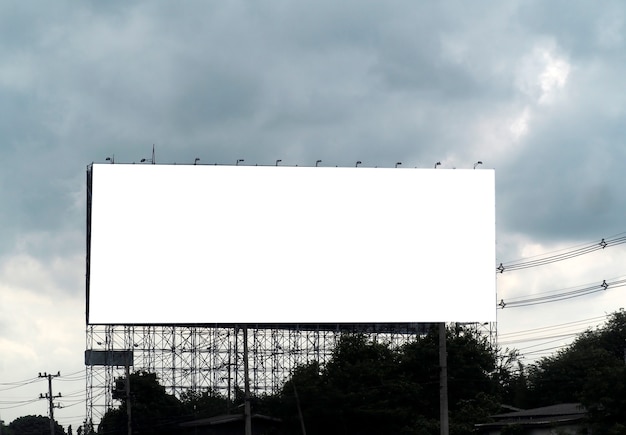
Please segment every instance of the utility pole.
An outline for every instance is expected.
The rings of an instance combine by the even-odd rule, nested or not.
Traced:
[[[125,388],[126,397],[127,411],[127,431],[128,435],[132,435],[132,430],[131,407],[131,401],[130,378],[130,370],[129,365],[130,363],[127,355],[125,366],[125,373],[126,377]]]
[[[250,392],[249,375],[248,348],[248,333],[247,324],[244,324],[243,328],[243,332],[244,372],[244,421],[245,435],[252,435],[251,420]]]
[[[439,354],[440,376],[440,435],[449,435],[448,406],[447,358],[446,331],[445,321],[444,322],[439,323]]]
[[[53,435],[55,434],[54,416],[54,410],[55,406],[54,403],[54,399],[62,397],[61,393],[54,395],[52,393],[52,378],[61,376],[59,371],[56,375],[48,374],[44,372],[43,374],[39,372],[38,377],[41,378],[48,378],[48,391],[45,395],[41,394],[39,398],[42,399],[46,398],[49,402],[49,408],[50,430],[50,434]],[[55,407],[60,407],[59,405]]]

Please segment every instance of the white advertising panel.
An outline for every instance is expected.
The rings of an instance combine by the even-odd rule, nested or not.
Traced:
[[[494,321],[496,304],[495,273],[495,178],[493,170],[242,166],[93,164],[91,168],[88,221],[87,306],[89,324],[273,323]]]

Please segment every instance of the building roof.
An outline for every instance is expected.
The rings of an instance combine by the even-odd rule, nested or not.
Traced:
[[[185,422],[180,424],[180,427],[200,427],[221,425],[244,420],[244,416],[241,412],[240,414],[229,414],[206,418]],[[262,420],[273,423],[280,423],[281,419],[259,414],[253,414],[251,417],[252,420],[257,421]]]
[[[516,424],[516,425],[533,426],[551,425],[558,424],[566,424],[579,421],[586,417],[586,410],[580,403],[567,403],[542,407],[498,414],[490,416],[494,421],[490,423],[476,424],[476,428],[496,428]]]

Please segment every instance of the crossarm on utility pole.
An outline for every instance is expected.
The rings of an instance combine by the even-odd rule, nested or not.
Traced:
[[[55,434],[54,413],[54,399],[61,397],[60,393],[55,396],[52,393],[52,378],[61,376],[59,371],[56,375],[49,374],[45,373],[39,373],[39,378],[47,378],[48,382],[48,392],[45,396],[40,394],[40,398],[47,398],[49,402],[49,410],[50,430],[50,434],[53,435]]]

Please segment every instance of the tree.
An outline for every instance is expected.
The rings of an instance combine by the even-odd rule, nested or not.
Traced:
[[[1,418],[0,421],[0,433],[4,435],[11,435],[11,433],[9,427],[5,425],[3,420]]]
[[[218,393],[212,390],[201,392],[193,391],[189,390],[181,395],[180,399],[181,403],[182,416],[189,419],[198,419],[211,417],[228,412],[228,400]]]
[[[79,435],[93,435],[97,432],[94,429],[94,425],[92,420],[91,419],[88,421],[84,421],[84,422],[83,426],[79,427],[77,433]]]
[[[438,433],[439,396],[438,331],[435,327],[427,335],[399,348],[392,347],[390,343],[374,341],[361,334],[342,335],[329,362],[323,367],[314,362],[297,368],[281,392],[281,416],[284,422],[284,433],[300,433],[297,407],[299,403],[308,434],[377,434],[381,433],[414,434]],[[486,342],[475,331],[460,327],[452,327],[447,330],[448,338],[448,363],[451,423],[451,434],[472,433],[473,424],[487,419],[489,415],[497,411],[497,379],[493,377],[495,358]]]
[[[447,361],[450,428],[450,433],[470,433],[474,424],[486,421],[489,415],[496,412],[500,389],[499,384],[499,377],[495,376],[496,370],[496,357],[487,340],[475,330],[457,325],[446,328],[447,340]],[[426,336],[421,337],[403,347],[401,359],[402,370],[406,377],[421,390],[422,403],[419,408],[424,418],[431,422],[430,427],[438,427],[439,413],[439,328],[433,327]],[[469,412],[469,408],[474,408],[474,412]]]
[[[12,435],[50,435],[50,418],[42,416],[29,415],[27,416],[20,417],[12,421],[9,425],[9,433]],[[54,431],[55,435],[66,435],[64,430],[55,420],[54,425]]]
[[[553,356],[544,358],[529,368],[528,380],[529,386],[529,395],[533,405],[538,406],[568,402],[580,402],[587,408],[593,428],[599,433],[623,433],[626,429],[626,416],[623,412],[626,407],[626,369],[624,365],[624,357],[626,338],[626,313],[622,310],[612,314],[603,327],[586,331],[577,337],[573,343]]]
[[[146,434],[166,434],[175,432],[183,410],[180,402],[176,397],[166,394],[165,389],[159,384],[156,374],[145,372],[138,372],[130,375],[131,407],[132,424],[133,430]],[[120,407],[107,411],[98,428],[98,433],[125,433],[127,425],[126,397],[122,397]]]
[[[519,352],[514,349],[512,350],[507,348],[505,351],[500,353],[498,359],[498,364],[493,376],[497,381],[499,389],[499,396],[501,403],[514,406],[521,408],[529,408],[529,403],[528,392],[529,388],[526,368],[519,360]]]
[[[372,342],[362,334],[343,335],[335,348],[331,361],[323,368],[316,362],[298,367],[283,388],[281,397],[283,406],[281,415],[283,419],[285,433],[300,433],[300,419],[296,407],[300,406],[307,433],[342,434],[357,433],[361,434],[398,433],[411,410],[411,404],[403,401],[410,392],[401,378],[398,363],[398,353],[390,348],[387,344]]]

